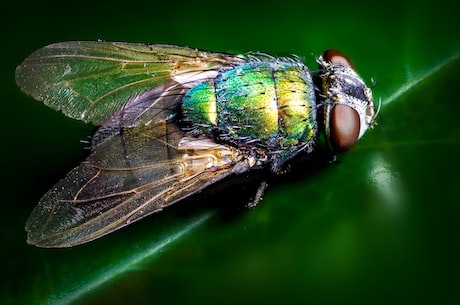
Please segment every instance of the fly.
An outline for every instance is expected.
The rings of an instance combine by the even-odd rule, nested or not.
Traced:
[[[16,71],[16,81],[25,93],[72,118],[98,126],[91,142],[91,152],[88,158],[70,172],[43,196],[26,223],[28,243],[42,247],[70,247],[93,240],[167,207],[227,177],[265,168],[275,174],[284,172],[291,160],[300,155],[310,155],[322,145],[320,138],[324,136],[327,148],[332,154],[350,149],[374,122],[375,114],[371,91],[355,71],[348,57],[336,50],[327,50],[316,60],[320,68],[312,72],[298,57],[277,57],[256,53],[237,55],[203,51],[180,46],[125,43],[75,41],[52,44],[38,50],[25,59]],[[264,180],[256,193],[253,206],[259,201],[267,184]]]

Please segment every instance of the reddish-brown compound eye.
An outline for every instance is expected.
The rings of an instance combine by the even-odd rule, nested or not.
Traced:
[[[324,60],[334,65],[338,65],[347,66],[353,69],[354,69],[354,66],[351,61],[345,54],[340,51],[333,49],[329,49],[325,51],[324,52],[322,56]]]
[[[349,149],[357,142],[360,130],[360,120],[358,112],[352,108],[348,106],[341,104],[336,104],[332,109],[330,113],[330,142],[332,146],[335,151],[344,151]]]

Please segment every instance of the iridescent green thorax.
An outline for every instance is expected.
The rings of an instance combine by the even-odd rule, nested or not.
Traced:
[[[244,174],[245,188],[250,191],[255,182],[262,182],[248,203],[251,208],[260,201],[272,174],[284,172],[299,161],[322,164],[335,158],[332,154],[350,149],[373,123],[378,112],[374,108],[371,90],[357,73],[348,57],[338,50],[328,49],[317,59],[318,69],[312,74],[298,58],[278,58],[261,54],[241,56],[169,45],[73,41],[53,44],[37,50],[24,60],[16,70],[16,81],[24,92],[70,117],[100,126],[92,138],[91,151],[87,159],[72,170],[42,197],[26,224],[28,243],[41,247],[70,247],[91,241],[161,210],[232,176]],[[298,160],[291,162],[298,153]]]
[[[316,107],[314,89],[310,74],[305,66],[301,63],[292,59],[280,60],[270,60],[265,61],[255,60],[234,68],[222,70],[215,79],[203,82],[190,89],[184,98],[182,104],[183,113],[186,120],[205,133],[217,135],[219,140],[243,146],[255,146],[264,148],[273,153],[279,150],[284,150],[290,153],[312,142],[316,134]]]

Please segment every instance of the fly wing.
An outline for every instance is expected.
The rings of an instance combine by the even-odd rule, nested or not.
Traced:
[[[152,126],[145,126],[125,129],[94,148],[87,160],[75,168],[44,195],[32,213],[26,225],[28,236],[28,243],[43,247],[68,247],[84,243],[102,236],[160,210],[212,184],[233,173],[241,173],[249,168],[248,162],[236,149],[215,143],[210,138],[187,138],[175,123],[166,121]]]
[[[47,46],[30,55],[16,70],[16,80],[23,91],[46,104],[70,117],[101,126],[93,137],[91,153],[87,160],[78,166],[46,193],[32,213],[26,225],[29,243],[44,247],[65,247],[81,244],[102,236],[174,203],[235,172],[245,171],[248,167],[247,162],[236,149],[215,143],[210,139],[189,139],[174,121],[174,117],[186,91],[201,81],[214,78],[222,68],[236,66],[244,62],[244,58],[227,54],[206,52],[177,46],[102,42],[64,42]]]
[[[246,60],[242,57],[221,53],[207,52],[179,46],[138,44],[130,43],[73,41],[52,44],[36,51],[26,58],[16,70],[16,81],[23,91],[52,108],[61,111],[69,117],[98,125],[105,123],[110,119],[121,126],[137,125],[157,117],[161,120],[167,117],[168,113],[160,110],[170,108],[179,102],[184,92],[198,81],[215,77],[221,68],[238,65]],[[156,103],[163,102],[164,92],[169,92],[167,101],[174,104],[155,108]],[[170,98],[177,93],[177,99]],[[125,118],[124,122],[115,121]],[[143,116],[143,120],[138,118]]]

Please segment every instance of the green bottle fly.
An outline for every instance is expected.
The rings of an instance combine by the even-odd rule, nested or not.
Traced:
[[[219,142],[230,143],[235,146],[257,149],[263,148],[274,163],[281,156],[291,155],[302,150],[311,150],[317,130],[316,119],[316,108],[314,88],[310,73],[303,64],[292,60],[284,60],[270,59],[270,62],[260,61],[251,62],[233,69],[223,69],[215,79],[205,81],[192,88],[184,97],[182,104],[182,110],[186,120],[190,122],[206,134],[216,136]]]
[[[279,58],[264,54],[236,55],[203,51],[179,46],[124,43],[75,41],[52,44],[34,52],[16,68],[16,81],[24,92],[70,117],[98,126],[91,142],[91,152],[87,159],[71,171],[43,196],[26,223],[28,243],[42,247],[70,247],[93,240],[161,210],[227,177],[263,169],[268,174],[281,174],[297,156],[311,156],[317,149],[322,134],[329,152],[334,153],[350,149],[374,122],[375,114],[371,91],[357,74],[349,59],[341,52],[334,50],[325,51],[317,60],[319,67],[312,72],[298,57]],[[255,195],[253,206],[259,201],[267,184],[264,179]]]

